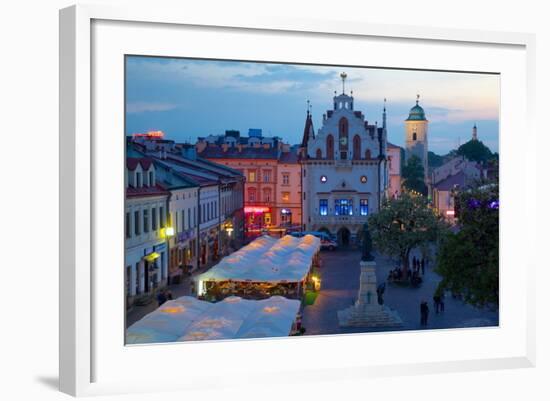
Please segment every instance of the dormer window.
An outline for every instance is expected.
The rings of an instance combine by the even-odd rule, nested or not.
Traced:
[[[149,171],[149,180],[148,182],[151,187],[155,186],[156,182],[155,184],[154,172],[153,171]]]
[[[135,185],[136,188],[141,188],[142,186],[142,176],[141,172],[136,172]]]

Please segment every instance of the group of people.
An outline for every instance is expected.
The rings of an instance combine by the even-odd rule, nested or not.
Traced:
[[[444,295],[444,291],[437,290],[433,297],[433,300],[435,312],[437,314],[444,312],[445,308]],[[421,326],[426,326],[428,323],[429,309],[427,300],[423,300],[420,304],[420,322]]]
[[[417,286],[422,283],[422,276],[424,276],[428,261],[425,257],[418,258],[417,259],[415,255],[412,260],[412,269],[407,269],[406,278],[410,281],[412,285]],[[388,277],[388,281],[399,281],[403,280],[404,276],[403,269],[398,266],[394,269],[390,270]]]
[[[163,289],[158,292],[156,297],[157,299],[158,305],[159,307],[167,301],[173,299],[173,296],[171,291],[166,289]]]

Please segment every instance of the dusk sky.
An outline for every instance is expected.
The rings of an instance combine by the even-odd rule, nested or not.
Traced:
[[[369,123],[382,122],[383,99],[387,97],[388,141],[404,147],[404,121],[418,94],[429,121],[429,150],[439,154],[444,154],[470,139],[473,125],[477,124],[479,138],[493,151],[498,151],[499,83],[499,75],[463,73],[297,65],[142,57],[127,57],[126,74],[126,134],[139,133],[155,130],[163,130],[169,139],[194,143],[198,136],[219,135],[230,129],[240,130],[242,135],[246,135],[249,128],[262,128],[264,136],[278,136],[293,145],[301,141],[307,107],[307,99],[311,101],[315,132],[321,127],[322,114],[331,109],[334,91],[342,92],[340,72],[347,72],[346,93],[352,90],[355,101],[354,109],[362,111]]]

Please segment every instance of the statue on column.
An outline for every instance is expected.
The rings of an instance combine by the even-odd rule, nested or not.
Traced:
[[[369,231],[368,224],[369,223],[364,223],[362,231],[362,254],[361,261],[373,261],[374,259],[373,255],[371,254],[372,250],[372,239]]]

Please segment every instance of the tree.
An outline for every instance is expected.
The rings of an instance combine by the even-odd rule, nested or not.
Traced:
[[[462,156],[466,157],[468,160],[485,163],[486,162],[493,157],[493,155],[489,148],[482,143],[484,142],[477,140],[470,140],[459,147],[457,153]]]
[[[476,188],[464,191],[455,197],[455,202],[458,219],[459,229],[458,233],[449,233],[443,240],[438,255],[438,261],[436,270],[442,277],[438,290],[448,289],[454,294],[462,295],[464,301],[477,307],[498,307],[499,301],[499,197],[498,183],[480,185]]]
[[[409,258],[411,250],[435,240],[445,231],[446,225],[441,216],[437,215],[428,205],[426,197],[405,191],[398,198],[385,201],[380,211],[370,216],[368,222],[374,244],[379,251],[388,255],[401,258],[403,271],[406,275],[409,268]]]
[[[403,182],[403,186],[410,191],[415,191],[427,195],[427,189],[426,185],[424,181],[424,168],[422,162],[418,156],[412,155],[408,160],[402,171]]]

